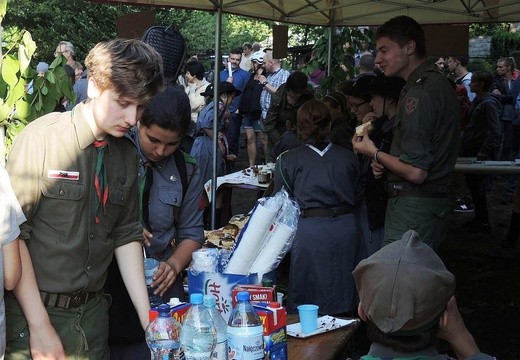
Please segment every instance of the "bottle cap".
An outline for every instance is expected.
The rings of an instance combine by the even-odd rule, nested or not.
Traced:
[[[216,305],[216,300],[214,296],[210,295],[204,295],[203,300],[204,306],[208,308],[214,308]]]
[[[181,302],[179,299],[180,298],[175,297],[174,298],[170,298],[170,300],[168,304],[171,306],[176,306],[182,303]]]
[[[190,295],[190,303],[194,305],[203,304],[203,294],[199,293],[194,293]]]
[[[171,312],[170,307],[168,304],[162,304],[157,307],[158,312],[160,317],[169,317],[171,316]]]
[[[237,301],[248,301],[250,300],[250,296],[249,292],[245,291],[239,291],[237,295]]]

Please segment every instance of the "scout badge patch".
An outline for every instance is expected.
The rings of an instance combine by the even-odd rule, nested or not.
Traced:
[[[57,170],[48,170],[48,175],[46,176],[50,179],[55,179],[72,180],[76,181],[79,180],[79,172],[75,171]]]
[[[414,112],[418,106],[419,100],[418,98],[412,97],[407,97],[405,103],[405,110],[407,114],[410,114]]]

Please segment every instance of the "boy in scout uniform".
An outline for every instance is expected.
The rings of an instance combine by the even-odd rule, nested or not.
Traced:
[[[139,219],[137,159],[132,143],[122,136],[139,120],[144,106],[162,87],[163,82],[161,57],[155,50],[140,41],[119,39],[97,44],[86,58],[89,100],[79,104],[70,112],[48,114],[29,124],[17,138],[10,153],[7,166],[17,196],[27,220],[21,227],[21,251],[23,275],[13,294],[6,296],[7,338],[6,359],[51,358],[64,359],[108,359],[108,300],[101,291],[105,282],[108,266],[115,255],[124,280],[143,327],[147,326],[149,303],[144,279],[142,248],[142,229]]]
[[[400,97],[394,128],[394,136],[389,153],[378,150],[365,130],[364,136],[353,138],[354,151],[372,157],[372,168],[376,178],[380,177],[384,171],[388,171],[387,188],[389,199],[386,214],[384,244],[400,239],[405,231],[412,229],[418,232],[424,242],[436,249],[441,245],[447,231],[450,203],[448,199],[448,188],[449,179],[457,158],[459,142],[460,111],[458,102],[453,88],[445,76],[436,70],[434,62],[427,61],[424,35],[423,30],[415,20],[406,16],[398,16],[386,22],[377,30],[376,37],[377,53],[376,62],[386,76],[395,76],[404,79],[406,83]]]

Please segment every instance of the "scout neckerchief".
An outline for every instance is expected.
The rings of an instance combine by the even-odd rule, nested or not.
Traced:
[[[104,156],[104,151],[107,144],[106,139],[101,141],[95,141],[93,144],[96,149],[97,155],[96,163],[94,180],[94,184],[96,195],[94,198],[94,204],[93,208],[95,219],[95,223],[99,224],[100,220],[98,216],[99,211],[100,207],[104,213],[109,191],[108,187],[107,180],[106,168],[103,160]]]

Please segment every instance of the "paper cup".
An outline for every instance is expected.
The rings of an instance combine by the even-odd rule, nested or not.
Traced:
[[[156,259],[151,258],[147,258],[145,259],[144,260],[144,268],[145,282],[147,286],[148,286],[152,285],[153,281],[153,277],[156,272],[157,272],[159,265],[159,261]]]
[[[317,325],[318,309],[319,307],[317,305],[307,304],[297,306],[298,309],[301,328],[302,332],[306,334],[311,333],[317,330]]]
[[[284,294],[280,292],[275,293],[277,294],[277,301],[280,305],[281,306],[282,306],[283,296]]]

